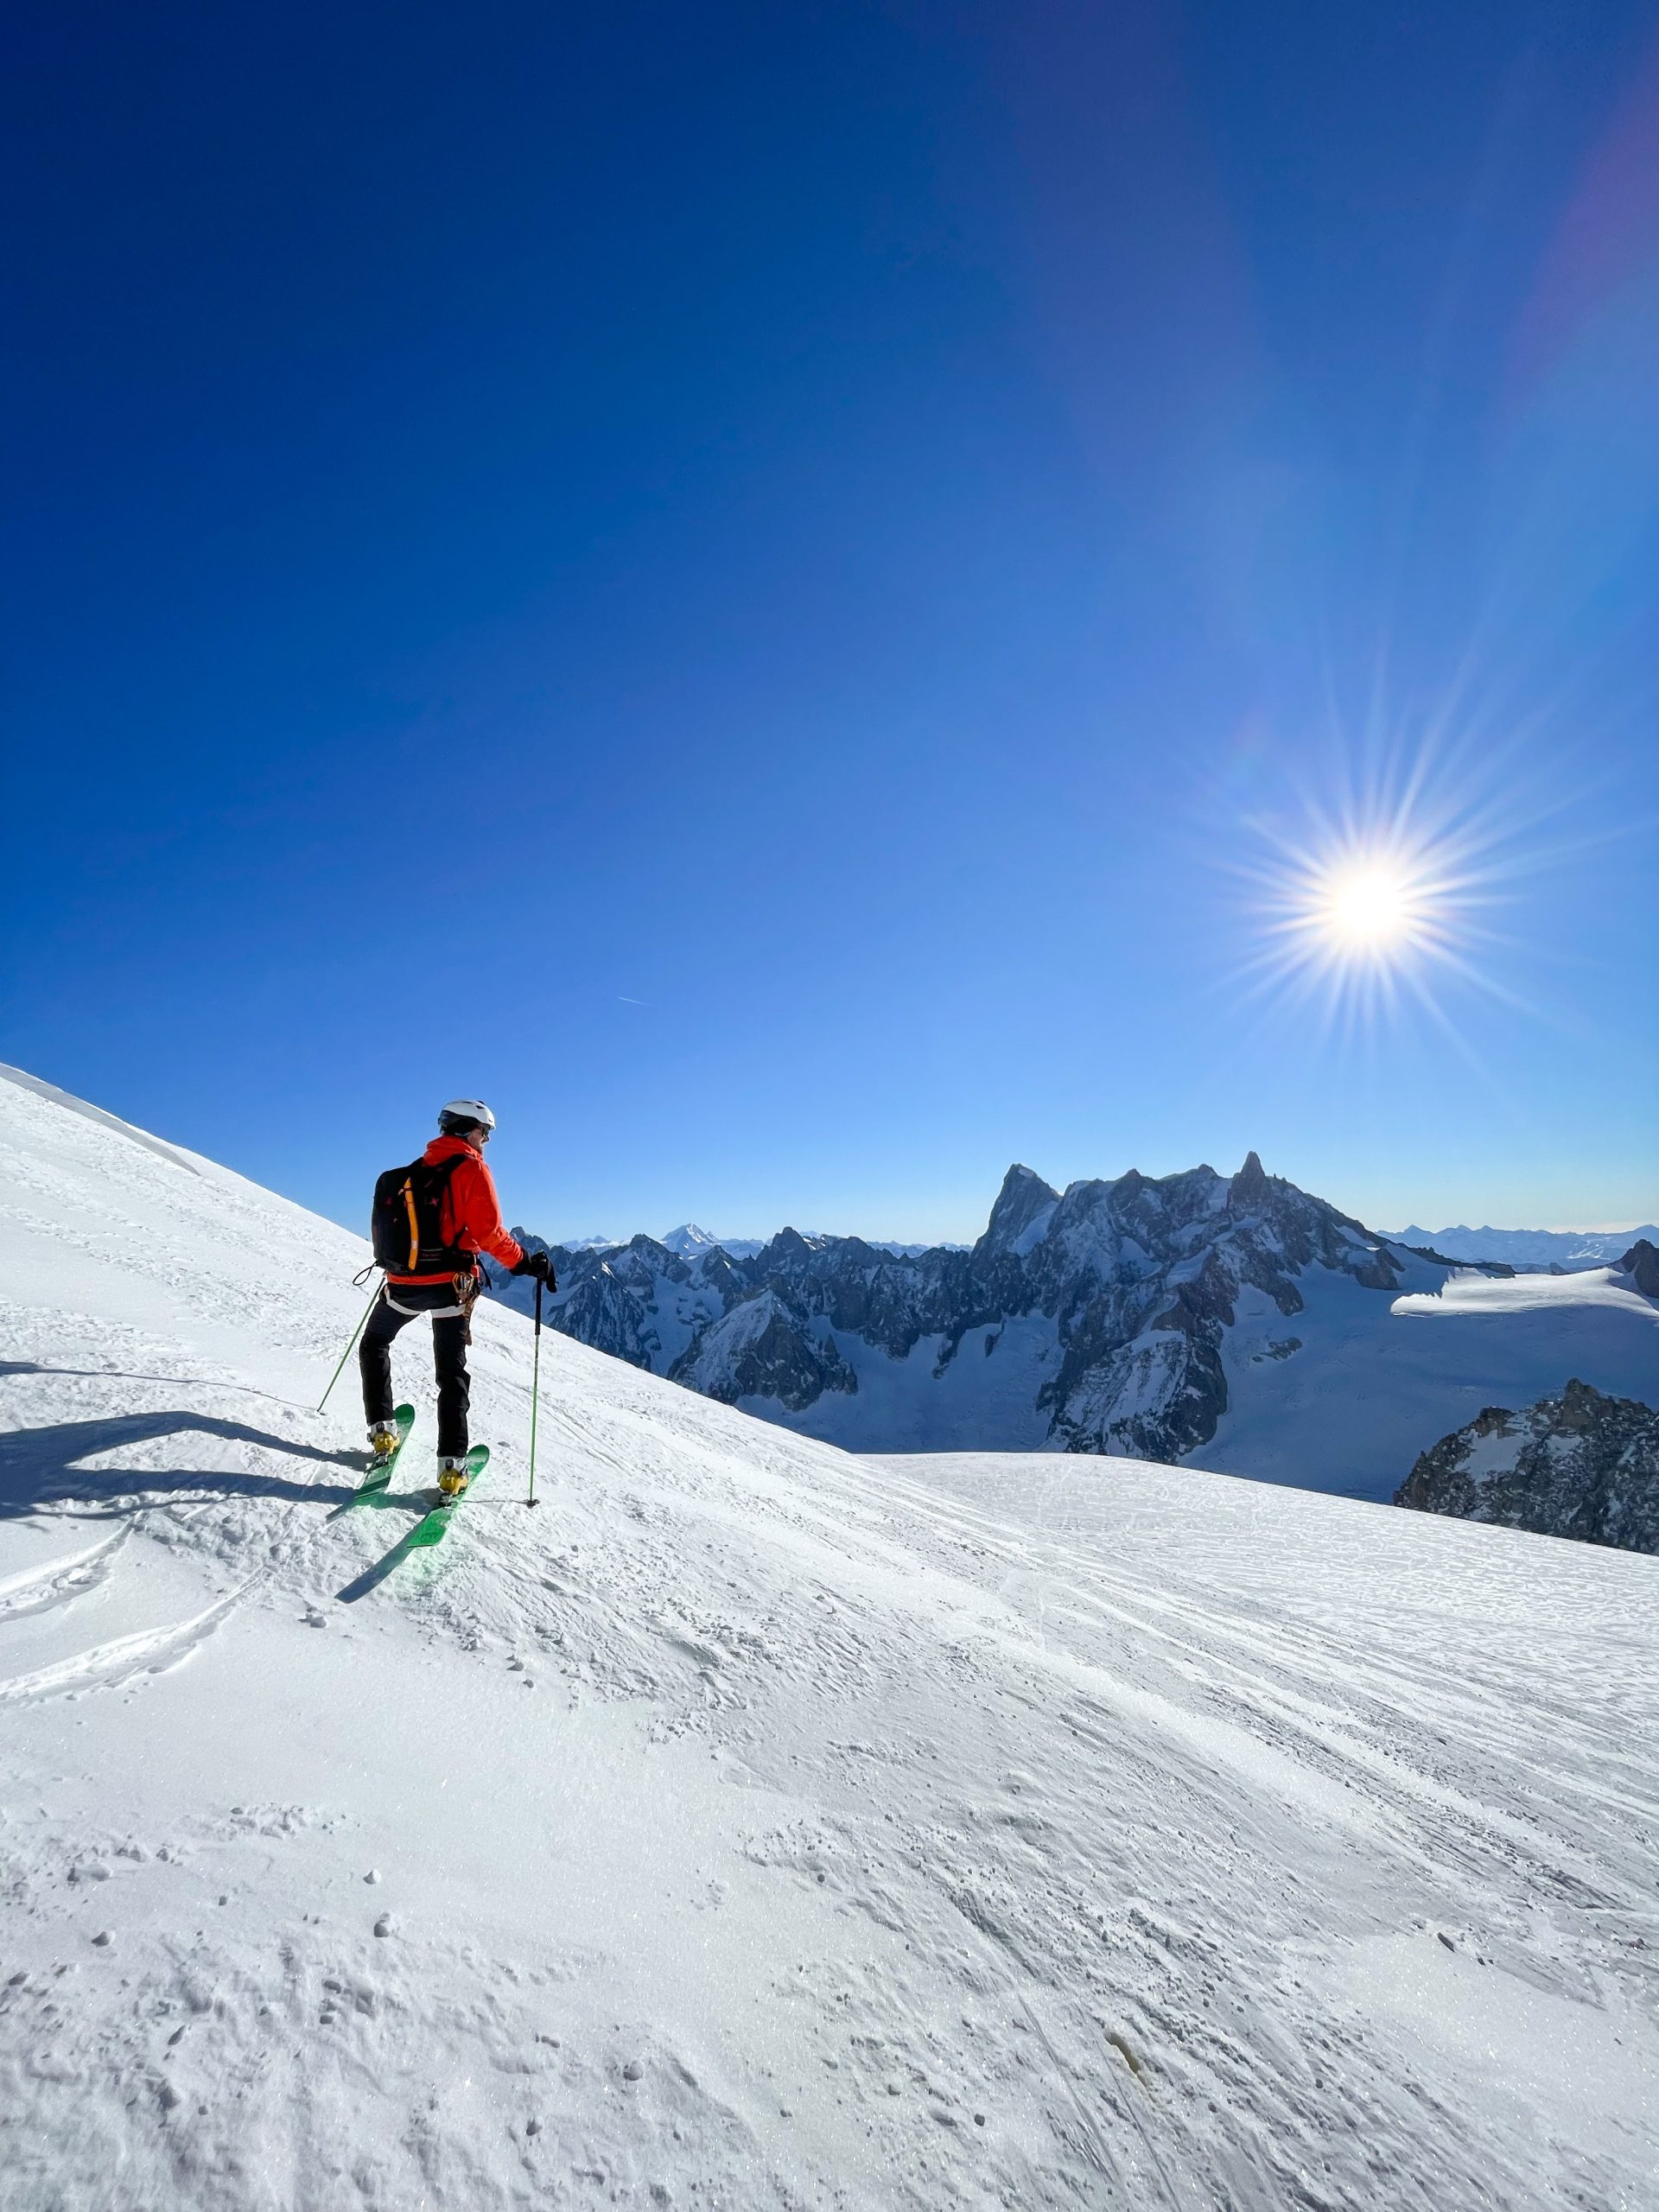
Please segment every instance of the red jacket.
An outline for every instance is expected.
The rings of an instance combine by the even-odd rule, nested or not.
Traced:
[[[493,1176],[483,1159],[459,1135],[442,1135],[433,1139],[425,1148],[424,1161],[430,1166],[459,1156],[461,1162],[450,1176],[441,1207],[440,1224],[444,1241],[472,1253],[486,1252],[509,1268],[524,1258],[524,1249],[507,1233],[502,1219]],[[387,1272],[387,1281],[404,1285],[445,1283],[454,1280],[448,1274],[410,1274]]]

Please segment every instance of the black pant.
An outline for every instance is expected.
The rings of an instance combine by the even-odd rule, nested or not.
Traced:
[[[388,1286],[373,1309],[359,1344],[359,1362],[366,1418],[371,1426],[389,1421],[394,1410],[390,1357],[391,1342],[410,1319],[442,1308],[432,1325],[437,1393],[437,1453],[440,1458],[462,1457],[467,1450],[470,1387],[466,1357],[470,1339],[470,1298],[465,1300],[466,1311],[455,1312],[460,1300],[452,1281],[437,1286]]]

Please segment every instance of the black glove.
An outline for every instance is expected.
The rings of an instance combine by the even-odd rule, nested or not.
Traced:
[[[551,1290],[556,1290],[556,1283],[548,1252],[526,1252],[510,1272],[515,1276],[524,1276],[535,1279]]]

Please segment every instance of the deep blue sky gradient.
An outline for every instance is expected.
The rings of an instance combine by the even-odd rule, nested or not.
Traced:
[[[443,7],[35,10],[6,93],[9,914],[0,1055],[353,1223],[373,1171],[410,1151],[453,1091],[492,1099],[508,1213],[550,1233],[797,1225],[917,1237],[974,1235],[1011,1158],[1054,1179],[1264,1160],[1369,1219],[1595,1225],[1659,1211],[1656,731],[1659,685],[1659,13],[1654,6],[968,5]],[[1417,779],[1416,819],[1459,830],[1492,900],[1433,996],[1354,1020],[1250,984],[1274,852]]]

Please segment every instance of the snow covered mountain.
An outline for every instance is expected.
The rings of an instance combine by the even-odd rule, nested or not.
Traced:
[[[1636,1294],[1594,1304],[1571,1287],[1484,1308],[1474,1326],[1466,1305],[1435,1298],[1467,1271],[1383,1238],[1263,1168],[1255,1153],[1231,1179],[1205,1166],[1157,1180],[1130,1173],[1057,1192],[1024,1166],[1011,1168],[977,1244],[911,1252],[785,1230],[749,1258],[715,1244],[677,1254],[649,1238],[587,1255],[556,1249],[555,1325],[584,1343],[808,1434],[861,1452],[1047,1449],[1184,1459],[1293,1483],[1317,1479],[1377,1500],[1390,1496],[1424,1446],[1497,1398],[1535,1398],[1577,1372],[1608,1389],[1641,1391],[1659,1351],[1659,1309]],[[500,1294],[527,1309],[528,1287],[503,1279]],[[1402,1330],[1403,1313],[1460,1325]]]
[[[1610,1232],[1479,1229],[1460,1224],[1433,1231],[1415,1225],[1396,1232],[1385,1232],[1395,1241],[1414,1246],[1429,1248],[1450,1259],[1464,1262],[1503,1262],[1517,1268],[1547,1268],[1555,1265],[1571,1270],[1609,1265],[1637,1240],[1659,1240],[1659,1228],[1650,1224],[1631,1230]]]
[[[660,1240],[664,1248],[682,1259],[695,1259],[720,1249],[737,1257],[750,1256],[762,1249],[765,1239],[718,1238],[695,1224],[687,1224],[670,1231]]]
[[[664,1248],[683,1259],[713,1249],[721,1241],[696,1224],[688,1223],[667,1233],[662,1240]]]
[[[524,1509],[531,1337],[518,1313],[486,1308],[475,1320],[474,1427],[497,1456],[441,1548],[371,1580],[423,1503],[410,1488],[340,1515],[360,1463],[350,1388],[315,1410],[361,1309],[359,1240],[212,1164],[52,1092],[0,1078],[0,2200],[10,2212],[326,2212],[554,2203],[899,2212],[971,2203],[1442,2212],[1646,2203],[1657,2155],[1652,1873],[1659,1643],[1651,1560],[1124,1459],[857,1460],[563,1339],[543,1340],[539,1510]],[[430,1449],[428,1352],[410,1334],[396,1356]]]
[[[1609,1397],[1573,1378],[1559,1398],[1541,1402],[1518,1413],[1491,1408],[1421,1456],[1395,1500],[1402,1506],[1648,1553],[1659,1553],[1659,1413],[1646,1404]]]

